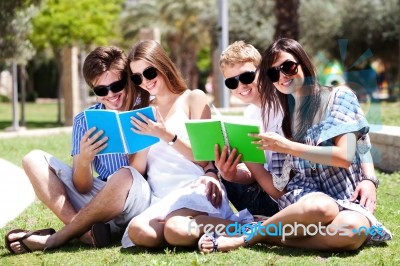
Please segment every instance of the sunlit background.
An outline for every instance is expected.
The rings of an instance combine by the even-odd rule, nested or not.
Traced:
[[[24,121],[25,110],[14,103],[18,100],[20,104],[46,99],[57,103],[57,122],[61,125],[71,125],[73,116],[91,103],[93,99],[81,76],[81,65],[87,53],[95,46],[111,44],[120,46],[127,52],[134,43],[142,39],[154,39],[160,42],[182,72],[190,89],[201,89],[208,93],[215,106],[229,107],[240,103],[227,100],[226,90],[220,88],[222,84],[218,66],[218,59],[221,49],[236,40],[244,40],[256,46],[261,52],[277,37],[287,37],[297,39],[315,60],[321,84],[329,85],[347,82],[356,92],[361,102],[372,100],[396,101],[399,97],[400,25],[400,0],[253,0],[249,1],[235,0],[63,0],[1,0],[0,5],[0,102],[14,102],[12,106],[15,123]],[[363,82],[348,82],[361,70],[370,70],[374,72],[373,88],[363,88]],[[357,79],[366,79],[364,74]]]

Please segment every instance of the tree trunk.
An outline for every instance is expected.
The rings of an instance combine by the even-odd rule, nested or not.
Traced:
[[[78,66],[79,68],[78,55],[78,49],[75,45],[71,47],[63,48],[62,51],[63,76],[62,81],[62,89],[64,101],[64,126],[72,126],[74,116],[78,114],[81,109],[79,83]]]
[[[61,117],[62,113],[62,103],[61,98],[62,100],[62,86],[63,82],[62,79],[64,78],[63,71],[62,54],[61,50],[58,49],[54,51],[56,64],[59,72],[59,77],[57,91],[57,124],[62,125],[62,121]]]
[[[299,17],[298,12],[299,4],[299,0],[276,0],[274,12],[276,17],[275,35],[274,36],[275,40],[281,38],[289,38],[297,40],[299,39]]]
[[[26,86],[28,75],[26,70],[26,66],[25,64],[21,64],[19,68],[20,76],[19,74],[20,79],[21,93],[21,105],[20,124],[23,127],[27,126],[26,125],[25,116],[25,112],[26,94]]]

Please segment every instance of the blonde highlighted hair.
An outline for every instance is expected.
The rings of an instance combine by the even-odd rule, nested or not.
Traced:
[[[242,64],[248,62],[253,63],[257,68],[261,62],[261,55],[257,49],[253,45],[246,43],[243,41],[235,41],[226,48],[222,53],[220,57],[220,69],[224,69],[227,66],[231,66],[239,63]]]

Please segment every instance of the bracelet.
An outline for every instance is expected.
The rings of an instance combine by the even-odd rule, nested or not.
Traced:
[[[174,145],[178,137],[176,133],[174,137],[169,143],[168,141],[168,145],[172,146],[173,145]]]
[[[211,168],[209,170],[208,168],[205,172],[205,174],[209,173],[213,173],[217,175],[218,176],[219,171],[217,169]]]
[[[376,189],[377,189],[379,185],[379,181],[377,177],[376,176],[362,175],[362,180],[368,180],[370,181],[375,185]]]

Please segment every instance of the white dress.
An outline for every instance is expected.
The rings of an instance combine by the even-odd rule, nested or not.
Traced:
[[[165,142],[161,141],[150,147],[148,154],[147,166],[148,182],[153,192],[152,205],[140,215],[150,215],[155,219],[164,219],[169,213],[182,208],[186,208],[205,213],[212,217],[216,217],[241,222],[250,222],[254,219],[247,209],[235,214],[230,207],[224,186],[223,189],[223,200],[220,208],[215,208],[208,200],[205,193],[205,185],[202,184],[195,187],[192,186],[200,176],[204,175],[204,169],[186,158]],[[189,120],[185,112],[181,108],[177,108],[176,112],[165,122],[166,128],[171,131],[176,133],[181,140],[188,140],[187,134],[184,122]],[[122,246],[126,248],[134,245],[128,235],[129,224],[122,239]]]

